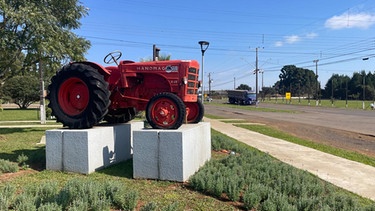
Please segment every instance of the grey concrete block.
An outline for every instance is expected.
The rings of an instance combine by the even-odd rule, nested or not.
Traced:
[[[159,178],[158,157],[159,157],[158,144],[158,138],[159,134],[157,130],[143,130],[139,131],[134,131],[133,134],[133,174],[135,178],[148,178],[155,179]]]
[[[59,130],[47,130],[46,133],[46,169],[51,170],[59,171],[63,169],[63,165],[62,160],[63,160],[62,155],[62,139],[63,131]]]
[[[74,172],[86,174],[92,173],[96,170],[107,167],[115,163],[121,162],[129,159],[133,156],[131,155],[132,147],[132,130],[143,128],[143,122],[133,122],[131,123],[113,125],[99,126],[89,129],[78,130],[62,129],[50,130],[46,131],[46,168],[49,170],[54,170]]]
[[[142,178],[166,180],[184,182],[211,158],[211,138],[210,123],[200,123],[196,124],[186,124],[182,126],[177,130],[160,130],[146,129],[133,132],[134,139],[133,174],[134,178]]]

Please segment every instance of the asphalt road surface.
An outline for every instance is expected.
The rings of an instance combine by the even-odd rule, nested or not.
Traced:
[[[270,108],[280,110],[280,112],[276,112],[256,111],[252,111],[241,109],[242,105],[237,108],[228,108],[221,106],[216,106],[213,104],[205,103],[205,113],[227,118],[244,119],[250,122],[262,123],[301,138],[349,150],[358,152],[375,157],[375,132],[374,128],[375,118],[375,110],[346,109],[332,108],[327,108],[312,106],[306,106],[279,104],[259,104],[258,108]]]

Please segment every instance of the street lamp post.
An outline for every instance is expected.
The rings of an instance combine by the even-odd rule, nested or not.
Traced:
[[[202,89],[202,104],[204,101],[205,94],[204,91],[204,63],[203,65],[204,61],[204,54],[207,49],[209,45],[209,42],[205,41],[199,41],[198,44],[200,45],[201,49],[202,56],[201,69],[202,75],[201,73]]]

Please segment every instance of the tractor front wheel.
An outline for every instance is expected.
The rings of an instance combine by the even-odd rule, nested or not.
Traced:
[[[185,118],[186,113],[186,109],[185,105],[181,99],[173,93],[169,93],[165,92],[166,93],[160,93],[151,98],[147,105],[146,110],[146,118],[150,125],[155,129],[175,129],[179,128],[182,124]]]
[[[190,123],[196,123],[200,122],[203,118],[204,114],[204,108],[203,103],[199,100],[196,102],[189,102],[185,103],[187,110],[187,122]]]
[[[94,68],[88,65],[78,63],[74,63],[65,66],[51,79],[51,83],[48,88],[49,93],[48,98],[50,102],[48,106],[52,109],[52,114],[56,117],[57,121],[63,123],[63,125],[73,129],[78,129],[89,128],[95,125],[101,121],[107,112],[110,101],[109,99],[110,93],[108,89],[108,85],[103,76]]]

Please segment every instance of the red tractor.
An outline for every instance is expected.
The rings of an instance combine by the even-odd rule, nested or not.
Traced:
[[[91,62],[74,62],[66,65],[52,77],[48,90],[49,106],[57,120],[72,129],[79,129],[90,128],[104,119],[110,123],[124,123],[134,119],[137,111],[145,111],[146,119],[153,128],[160,129],[178,129],[182,123],[197,123],[202,120],[204,112],[203,103],[198,99],[199,77],[199,65],[196,60],[155,61],[149,62],[135,62],[127,60],[119,61],[122,52],[117,51],[108,54],[103,61],[108,64],[116,62],[116,66],[103,67],[99,64]]]

